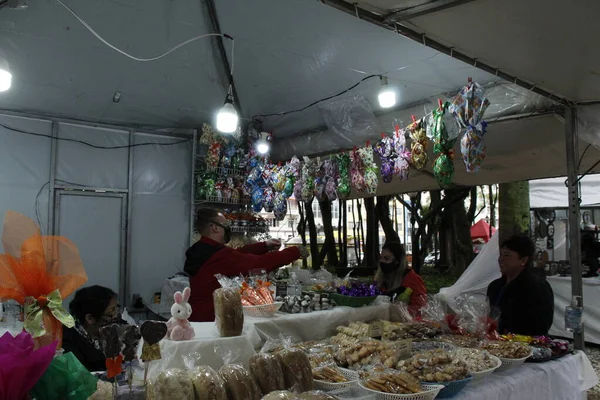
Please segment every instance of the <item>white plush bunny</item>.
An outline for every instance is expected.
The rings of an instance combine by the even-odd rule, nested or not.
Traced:
[[[176,292],[174,295],[175,302],[171,308],[172,318],[167,323],[168,330],[167,335],[171,340],[175,341],[192,340],[195,336],[195,332],[188,319],[192,313],[192,308],[188,302],[191,292],[190,288],[186,287],[183,292]]]

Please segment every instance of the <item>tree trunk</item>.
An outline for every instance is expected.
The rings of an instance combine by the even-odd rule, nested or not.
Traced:
[[[479,189],[475,186],[470,189],[470,199],[468,213],[467,211],[466,216],[471,225],[475,224],[475,219],[477,215],[477,206],[478,194],[477,189]],[[463,208],[464,210],[464,206],[463,204]]]
[[[529,182],[525,181],[523,182],[517,182],[500,184],[499,193],[499,212],[500,244],[511,236],[517,234],[522,234],[529,235],[530,223]]]
[[[322,261],[327,255],[327,264],[337,266],[339,262],[338,259],[332,220],[332,205],[330,201],[322,201],[318,203],[321,210],[324,231],[325,241],[319,257]]]
[[[298,234],[300,235],[302,241],[302,245],[307,248],[306,233],[306,221],[305,214],[303,210],[303,204],[302,202],[298,202],[298,209],[300,217],[297,227]],[[308,264],[307,259],[303,258],[302,260],[303,268],[307,270]]]
[[[470,229],[472,222],[465,209],[464,202],[459,201],[452,204],[449,208],[452,221],[452,241],[453,245],[452,258],[452,270],[455,275],[460,275],[466,269],[473,259],[473,249]]]
[[[390,209],[389,204],[391,196],[381,196],[377,198],[377,206],[376,204],[377,217],[385,233],[386,241],[397,242],[402,243],[400,239],[390,215]]]
[[[496,208],[497,194],[494,194],[494,192],[493,185],[489,185],[488,188],[489,195],[490,213],[490,226],[495,228],[496,224]]]
[[[306,219],[308,223],[310,241],[311,263],[311,269],[319,269],[323,261],[320,258],[318,242],[318,235],[311,203],[304,203],[305,207]]]
[[[372,197],[365,199],[366,217],[367,231],[365,243],[366,247],[365,254],[365,266],[374,268],[377,264],[379,252],[379,223],[375,206],[375,199]]]

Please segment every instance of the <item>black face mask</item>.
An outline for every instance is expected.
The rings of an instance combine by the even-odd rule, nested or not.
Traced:
[[[396,263],[386,263],[380,262],[379,266],[380,266],[381,271],[385,274],[386,274],[390,273],[394,271],[398,268],[398,264]]]
[[[212,221],[214,224],[224,229],[224,243],[227,244],[231,239],[231,227],[228,225],[224,225],[214,221]]]

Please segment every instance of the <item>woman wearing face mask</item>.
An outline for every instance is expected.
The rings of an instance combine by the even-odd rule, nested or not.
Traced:
[[[408,303],[410,310],[416,312],[426,303],[426,296],[427,292],[422,278],[407,265],[404,247],[400,242],[386,242],[382,248],[379,266],[375,279],[382,293]]]
[[[67,328],[63,326],[63,348],[65,353],[72,352],[89,371],[93,372],[106,370],[104,354],[99,343],[99,331],[101,327],[116,323],[125,323],[121,318],[117,295],[110,289],[100,286],[92,286],[80,289],[75,294],[74,298],[69,305],[69,310],[76,323],[74,328]]]

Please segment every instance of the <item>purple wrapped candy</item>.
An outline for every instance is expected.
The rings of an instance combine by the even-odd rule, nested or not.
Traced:
[[[338,287],[338,293],[346,296],[357,297],[366,297],[379,296],[380,292],[376,284],[372,284],[368,285],[363,283],[362,284],[354,283],[349,286],[342,286]]]
[[[264,199],[264,195],[263,190],[260,186],[255,186],[252,191],[252,207],[254,212],[259,212],[263,209]]]
[[[303,196],[302,189],[304,185],[302,179],[300,179],[296,181],[293,188],[293,194],[296,200],[299,201],[303,201]]]

